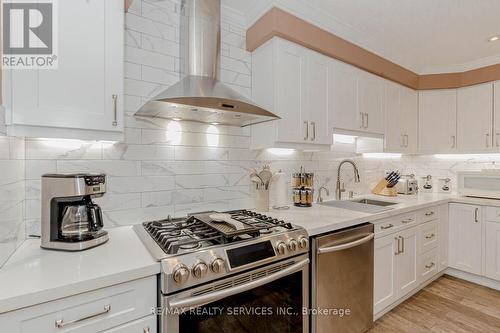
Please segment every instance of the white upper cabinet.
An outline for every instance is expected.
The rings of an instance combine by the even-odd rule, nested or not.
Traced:
[[[385,152],[406,153],[415,153],[417,146],[417,133],[418,95],[416,91],[391,82],[387,82],[385,94]]]
[[[358,84],[358,110],[361,117],[362,117],[363,131],[371,133],[382,134],[384,133],[384,112],[383,110],[384,104],[385,84],[384,79],[363,71],[359,71]]]
[[[124,59],[123,55],[124,35],[124,0],[67,0],[58,2],[58,68],[53,70],[5,70],[6,79],[5,92],[7,113],[8,132],[13,135],[112,140],[121,138],[123,127],[123,105]]]
[[[331,108],[330,127],[344,130],[359,131],[363,130],[362,118],[358,112],[357,78],[359,70],[342,62],[333,60],[331,63],[331,69],[330,73],[331,81],[330,95],[331,103]]]
[[[360,70],[352,66],[333,60],[332,68],[331,103],[331,127],[343,131],[358,132],[376,134],[384,134],[384,111],[383,113],[385,94],[385,80],[369,73]]]
[[[459,151],[464,152],[490,151],[493,146],[494,139],[492,131],[493,117],[493,84],[490,83],[457,89],[457,147]]]
[[[455,89],[450,90],[432,90],[419,92],[418,112],[419,116],[418,127],[418,150],[423,153],[436,152],[442,152],[447,153],[456,151],[457,147],[456,119],[456,111],[457,93]]]
[[[256,102],[282,118],[278,120],[251,126],[252,136],[252,148],[257,149],[273,147],[328,149],[332,143],[332,131],[329,125],[329,108],[330,73],[329,58],[296,44],[278,38],[274,38],[252,53],[252,98]]]
[[[500,82],[495,82],[493,86],[494,94],[494,128],[494,139],[493,144],[495,149],[500,149]]]

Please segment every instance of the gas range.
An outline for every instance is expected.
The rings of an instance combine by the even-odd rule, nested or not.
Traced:
[[[185,218],[169,218],[162,220],[150,221],[134,226],[134,229],[156,260],[161,261],[162,268],[161,281],[161,292],[165,295],[200,285],[305,253],[309,251],[309,240],[307,232],[302,228],[268,216],[247,210],[235,210],[221,213],[211,211],[193,214]]]

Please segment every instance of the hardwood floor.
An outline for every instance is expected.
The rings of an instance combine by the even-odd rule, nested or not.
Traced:
[[[401,333],[440,332],[466,333],[479,332],[483,333],[500,332],[500,292],[459,279],[445,275],[432,283],[403,303],[376,321],[373,329],[368,333],[385,333],[396,332]]]

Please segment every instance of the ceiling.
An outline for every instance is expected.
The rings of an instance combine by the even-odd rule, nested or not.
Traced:
[[[223,4],[240,12],[246,16],[248,27],[273,6],[279,7],[293,14],[419,74],[447,72],[458,72],[493,64],[500,63],[500,42],[488,42],[489,37],[500,34],[500,0],[318,0],[223,0]]]

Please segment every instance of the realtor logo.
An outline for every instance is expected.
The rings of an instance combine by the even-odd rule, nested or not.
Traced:
[[[56,4],[55,0],[39,0],[35,2],[16,0],[4,0],[2,6],[2,38],[3,42],[2,67],[9,69],[53,69],[57,68],[57,34],[57,20]]]

